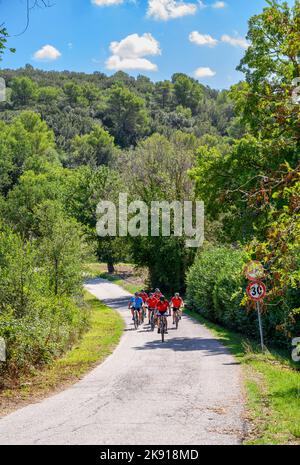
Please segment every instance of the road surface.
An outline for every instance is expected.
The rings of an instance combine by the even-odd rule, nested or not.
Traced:
[[[243,403],[240,367],[222,345],[204,327],[188,317],[183,317],[178,330],[170,329],[163,345],[157,332],[151,332],[147,325],[134,332],[127,308],[128,293],[112,283],[98,279],[89,282],[86,287],[91,293],[121,313],[127,323],[120,343],[112,355],[75,385],[58,394],[14,412],[0,420],[0,444],[93,444],[104,445],[157,444],[178,445],[237,444],[241,442],[244,430],[243,413]]]

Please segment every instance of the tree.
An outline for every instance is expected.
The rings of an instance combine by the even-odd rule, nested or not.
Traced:
[[[83,93],[83,89],[77,84],[71,81],[70,81],[65,84],[63,89],[68,103],[73,106],[79,105],[83,106],[87,106],[88,104],[88,100],[84,97]]]
[[[296,58],[299,53],[299,11],[300,4],[298,0],[293,8],[284,3],[271,1],[261,14],[250,19],[248,38],[250,44],[238,69],[246,73],[246,82],[232,87],[229,97],[234,100],[237,112],[242,116],[244,126],[250,133],[235,141],[224,153],[222,148],[217,147],[213,148],[204,147],[199,151],[198,165],[195,171],[198,195],[207,201],[207,214],[216,219],[222,219],[228,240],[240,240],[244,242],[252,238],[254,234],[262,241],[265,236],[269,215],[274,207],[274,190],[282,184],[282,179],[290,168],[296,173],[299,160],[299,106],[292,103],[291,95],[293,77],[299,75],[299,67]],[[228,95],[223,92],[218,96],[217,103],[222,104]]]
[[[184,74],[178,73],[172,76],[172,81],[174,85],[174,89],[177,102],[177,104],[191,109],[194,115],[197,111],[198,105],[203,95],[202,89],[199,83],[198,83],[193,79]]]
[[[37,86],[34,81],[26,77],[18,77],[13,80],[11,87],[12,91],[11,95],[11,99],[13,103],[16,107],[20,107],[29,105],[32,101],[36,99],[37,95]]]
[[[142,200],[150,207],[152,201],[182,201],[193,198],[193,184],[186,173],[194,164],[197,141],[195,137],[178,131],[172,134],[169,140],[161,135],[155,134],[138,144],[135,150],[131,150],[120,158],[120,169],[124,174],[126,182],[130,189],[131,198]],[[130,238],[131,252],[134,262],[140,266],[148,266],[150,279],[150,284],[153,288],[159,286],[166,291],[183,290],[185,271],[190,264],[195,251],[185,248],[185,237],[163,237],[161,231],[159,237],[138,237]],[[171,235],[174,230],[174,225],[172,220],[171,229]],[[147,175],[145,176],[144,166],[147,166]]]
[[[38,218],[36,212],[37,208],[48,199],[49,200],[57,201],[63,205],[65,199],[64,194],[64,187],[66,174],[63,168],[52,166],[48,166],[48,170],[42,173],[37,174],[32,171],[26,171],[20,178],[18,183],[9,193],[3,208],[3,215],[7,222],[13,226],[23,237],[30,239],[38,234]]]
[[[38,114],[28,111],[23,112],[9,124],[0,122],[1,131],[0,132],[0,164],[1,168],[0,175],[0,187],[2,194],[7,195],[8,191],[14,186],[25,169],[29,167],[29,160],[34,158],[39,161],[39,165],[46,164],[51,158],[53,161],[54,141],[54,134],[48,128],[45,122],[43,122]]]
[[[9,311],[12,306],[14,309],[15,315],[19,318],[27,312],[30,305],[30,296],[34,280],[34,264],[35,250],[34,246],[29,243],[24,243],[19,235],[15,233],[12,229],[0,223],[0,313],[5,313]]]
[[[296,172],[290,169],[288,174],[282,177],[282,182],[276,189],[273,194],[273,209],[270,211],[265,236],[263,241],[259,241],[255,238],[247,247],[249,253],[254,257],[264,263],[268,272],[267,277],[268,301],[275,303],[278,310],[273,317],[278,330],[288,342],[291,337],[297,337],[300,329],[299,304],[300,298],[300,217],[299,213],[300,207],[300,171]]]
[[[86,166],[82,166],[77,169],[70,172],[66,179],[65,197],[68,199],[65,208],[68,214],[73,217],[82,224],[88,241],[92,245],[99,260],[106,262],[108,267],[109,273],[113,271],[115,263],[128,258],[128,249],[127,238],[109,237],[98,237],[96,227],[97,220],[96,211],[98,203],[102,200],[111,201],[118,206],[119,192],[126,192],[126,187],[123,183],[119,174],[115,171],[106,166],[101,166],[96,169]]]
[[[50,105],[54,103],[62,94],[61,90],[54,87],[48,86],[44,86],[46,87],[39,87],[37,93],[37,98],[38,102],[46,105]]]
[[[49,282],[49,288],[54,295],[63,295],[70,296],[75,295],[80,292],[80,286],[82,282],[81,263],[84,253],[84,247],[82,234],[79,225],[76,220],[65,215],[60,204],[56,202],[46,201],[40,205],[36,212],[38,223],[38,229],[40,237],[39,242],[39,261],[41,266],[45,269]]]
[[[0,122],[0,193],[4,195],[7,194],[8,190],[11,185],[12,181],[11,182],[11,177],[13,170],[13,155],[12,150],[8,143],[8,125],[1,121]]]
[[[72,166],[87,165],[93,168],[102,165],[108,165],[112,163],[117,152],[114,142],[114,138],[103,128],[99,125],[95,125],[90,133],[82,136],[77,136],[73,139],[69,162]]]
[[[171,107],[174,103],[174,88],[173,84],[169,81],[160,81],[155,84],[155,100],[159,106],[163,109],[170,109]]]
[[[0,26],[0,61],[2,61],[2,58],[5,51],[7,47],[7,40],[8,36],[9,36],[6,28],[2,26]],[[10,52],[14,53],[15,51],[15,49],[13,48],[9,48]]]
[[[237,96],[242,104],[242,113],[256,135],[260,134],[264,137],[280,140],[284,131],[285,134],[285,144],[293,144],[295,140],[299,143],[300,107],[292,103],[292,93],[296,85],[293,80],[300,77],[300,1],[296,0],[294,6],[289,6],[287,2],[268,0],[269,6],[260,14],[252,17],[249,22],[249,30],[247,38],[251,43],[237,70],[245,73],[248,86],[245,86]]]
[[[110,90],[108,95],[105,122],[109,130],[114,137],[117,143],[123,147],[127,147],[136,144],[137,140],[147,133],[149,121],[147,113],[145,109],[145,104],[143,99],[139,97],[128,89],[115,84]]]

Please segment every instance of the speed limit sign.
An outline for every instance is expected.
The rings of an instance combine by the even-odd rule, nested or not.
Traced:
[[[254,281],[250,283],[247,288],[247,294],[251,300],[259,302],[257,301],[259,301],[263,299],[266,295],[266,288],[265,284],[259,281]]]

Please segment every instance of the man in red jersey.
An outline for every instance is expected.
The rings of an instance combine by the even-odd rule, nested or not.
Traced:
[[[154,312],[155,312],[158,301],[157,297],[152,293],[150,293],[149,297],[146,302],[146,303],[148,307],[148,315],[149,323],[150,325],[151,313]]]
[[[163,296],[162,295],[157,303],[156,307],[158,319],[157,323],[158,327],[158,331],[160,334],[160,318],[162,318],[168,316],[167,313],[169,314],[169,303],[165,297]],[[167,318],[166,321],[166,334],[168,331],[167,322]]]
[[[141,290],[139,293],[139,297],[143,300],[143,304],[142,317],[142,321],[144,321],[144,319],[146,316],[146,310],[148,295],[145,291],[146,290]]]
[[[179,316],[181,319],[181,310],[184,306],[184,302],[182,298],[180,297],[179,293],[175,293],[170,302],[170,306],[172,307],[173,311],[173,324],[175,324],[175,314],[177,311]]]
[[[143,301],[145,304],[148,298],[148,294],[144,291],[146,290],[141,290],[139,294],[139,295],[143,300]]]

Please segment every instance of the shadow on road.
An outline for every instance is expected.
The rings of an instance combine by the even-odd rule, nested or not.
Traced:
[[[207,356],[208,355],[228,354],[228,351],[214,339],[200,338],[196,338],[176,337],[174,338],[166,339],[163,344],[159,339],[152,341],[147,342],[142,346],[135,347],[135,350],[146,350],[161,349],[165,349],[182,352],[189,351],[204,351],[208,352]]]
[[[109,299],[103,299],[102,302],[106,305],[114,309],[128,311],[127,307],[128,305],[129,297],[127,296],[122,296],[124,297]]]

